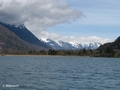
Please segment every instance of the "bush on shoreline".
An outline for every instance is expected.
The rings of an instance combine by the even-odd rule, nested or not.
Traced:
[[[4,50],[0,52],[1,55],[54,55],[69,56],[83,56],[98,57],[120,57],[120,50],[110,50],[109,48],[105,50],[91,50],[93,49],[87,50],[83,49],[79,50],[55,50],[51,49],[47,50],[32,50],[28,51],[22,50]]]

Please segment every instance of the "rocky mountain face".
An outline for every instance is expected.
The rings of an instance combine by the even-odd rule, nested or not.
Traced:
[[[93,50],[98,48],[99,49],[104,50],[108,47],[112,48],[113,49],[120,49],[120,37],[117,38],[114,42],[108,43],[107,43],[103,45],[101,43],[97,42],[91,43],[86,43],[88,44],[83,43],[67,42],[58,40],[58,41],[53,40],[49,39],[44,40],[40,40],[33,34],[23,25],[13,25],[2,23],[0,21],[0,48],[8,49],[9,48],[18,50],[17,49],[45,49],[46,49],[65,50],[69,50],[86,49],[93,49]]]
[[[116,49],[120,50],[120,35],[114,42],[106,43],[102,45],[97,49],[100,50],[106,50],[108,48],[115,50]]]
[[[61,49],[64,50],[71,50],[84,49],[84,48],[87,49],[93,49],[93,50],[98,48],[101,44],[102,43],[96,43],[98,42],[86,44],[78,43],[73,43],[61,41],[56,41],[49,39],[45,39],[47,40],[43,40],[54,49],[57,50]]]
[[[12,32],[19,37],[19,38],[28,43],[39,49],[47,49],[51,48],[51,47],[41,40],[40,40],[34,35],[23,25],[13,25],[2,23],[0,21],[0,24],[6,28],[10,31]]]
[[[5,27],[1,25],[0,26],[0,50],[29,50],[33,48],[30,44],[26,42],[21,39],[16,35]]]
[[[120,35],[112,44],[112,48],[115,49],[120,49]]]

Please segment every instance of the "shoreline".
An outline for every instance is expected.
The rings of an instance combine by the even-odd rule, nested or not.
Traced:
[[[43,57],[75,57],[88,58],[120,58],[120,57],[102,57],[90,56],[83,56],[71,55],[28,55],[30,54],[26,55],[28,54],[24,55],[17,55],[13,54],[15,55],[7,54],[5,55],[0,55],[1,57],[8,56],[8,57],[13,56],[21,56],[30,57],[34,56]]]
[[[35,55],[25,54],[21,55],[23,54],[20,55],[14,54],[0,54],[0,56],[24,56],[28,57],[37,56],[41,57],[39,56],[44,57],[77,57],[90,58],[96,58],[94,57],[99,58],[120,58],[120,57],[106,57],[98,56],[100,57],[96,56],[84,56],[72,55]]]
[[[1,56],[45,56],[49,57],[47,56],[54,57],[52,56],[57,57],[92,57],[90,56],[81,56],[69,55],[28,55],[30,54],[26,55],[13,55],[7,54],[5,55],[0,55]]]

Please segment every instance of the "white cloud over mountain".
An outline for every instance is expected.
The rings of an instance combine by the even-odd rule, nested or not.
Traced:
[[[63,41],[73,43],[87,43],[85,44],[91,43],[98,42],[102,44],[106,43],[107,42],[112,42],[112,40],[108,38],[103,38],[95,36],[83,37],[67,36],[63,36],[59,34],[53,33],[49,33],[45,31],[42,31],[40,35],[40,38],[44,40],[45,39],[49,38],[56,41],[60,40]]]
[[[0,21],[12,24],[24,24],[28,27],[29,31],[30,29],[33,33],[38,34],[33,31],[37,31],[46,30],[46,28],[54,26],[58,24],[72,22],[70,21],[75,20],[82,17],[83,16],[82,12],[74,9],[69,6],[65,1],[61,0],[0,0]]]
[[[94,36],[88,37],[80,37],[68,36],[64,36],[54,33],[49,33],[45,30],[47,30],[47,28],[55,26],[59,24],[68,23],[78,19],[84,17],[83,13],[80,11],[73,8],[64,0],[0,0],[0,21],[5,23],[12,24],[25,24],[26,27],[39,38],[50,38],[56,40],[60,40],[72,42],[86,42],[84,43],[93,42],[97,42],[104,43],[112,40],[102,38]]]

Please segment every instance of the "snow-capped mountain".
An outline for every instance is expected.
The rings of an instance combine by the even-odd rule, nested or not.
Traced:
[[[0,25],[4,26],[6,28],[10,31],[12,32],[19,37],[19,38],[32,45],[33,47],[43,49],[49,49],[52,47],[49,47],[46,43],[39,39],[31,32],[26,28],[24,24],[18,25],[7,24],[5,23],[0,22]]]
[[[97,42],[85,44],[86,43],[76,43],[78,42],[74,43],[72,42],[58,41],[60,40],[56,41],[50,39],[46,39],[42,41],[46,42],[49,46],[50,45],[53,49],[57,50],[61,49],[64,50],[68,50],[73,49],[71,50],[81,49],[85,49],[83,48],[88,49],[96,49],[102,44]]]

